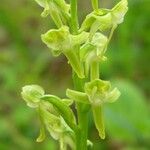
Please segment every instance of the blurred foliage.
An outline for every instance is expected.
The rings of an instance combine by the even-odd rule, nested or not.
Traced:
[[[56,143],[48,136],[45,142],[41,143],[36,143],[35,140],[39,131],[39,122],[35,113],[25,105],[20,96],[21,87],[28,83],[32,84],[36,83],[46,88],[48,93],[56,94],[60,96],[64,97],[65,89],[71,86],[71,71],[64,57],[60,57],[56,59],[52,57],[50,53],[41,41],[40,34],[44,32],[55,25],[51,22],[50,18],[44,19],[40,17],[41,10],[35,2],[30,0],[17,0],[13,1],[7,0],[1,0],[0,9],[0,149],[5,150],[29,150],[38,149],[36,150],[58,149]],[[149,67],[150,53],[150,18],[149,20],[150,12],[150,0],[129,0],[129,10],[124,23],[117,29],[107,52],[108,61],[101,64],[101,77],[108,80],[111,78],[116,86],[118,86],[122,93],[122,95],[119,101],[105,108],[106,120],[107,139],[103,141],[99,140],[98,136],[94,127],[90,120],[89,132],[90,138],[94,143],[94,150],[104,149],[129,150],[146,150],[150,149],[150,109],[149,104],[150,92],[150,71]],[[80,20],[82,21],[86,14],[90,11],[91,7],[89,6],[90,0],[83,0],[79,2],[80,13],[81,11]],[[102,1],[100,6],[111,7],[117,0],[112,1],[108,0]]]

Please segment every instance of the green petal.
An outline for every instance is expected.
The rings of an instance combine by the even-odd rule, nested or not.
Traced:
[[[80,49],[80,59],[83,61],[85,61],[91,51],[95,49],[96,47],[90,43],[87,43],[83,45]]]
[[[52,29],[47,32],[46,33],[41,35],[41,38],[44,43],[53,51],[53,50],[57,50],[61,51],[65,49],[70,49],[71,47],[70,39],[69,34],[70,36],[69,29],[67,26],[64,26],[59,29]]]
[[[91,44],[95,46],[97,48],[96,55],[97,56],[103,56],[104,55],[104,51],[107,44],[108,40],[106,36],[100,33],[96,33],[93,38],[91,42]]]
[[[92,81],[85,84],[85,92],[89,95],[91,95],[94,87],[97,87],[97,90],[100,92],[105,93],[103,92],[108,92],[110,90],[111,86],[110,82],[109,81],[99,80],[101,79],[96,79]]]
[[[81,26],[80,31],[79,29],[80,33],[82,31],[88,31],[89,29],[95,21],[96,20],[93,15],[94,14],[90,14],[88,15],[87,15]]]
[[[93,106],[92,108],[93,114],[95,125],[99,133],[99,135],[101,139],[105,139],[105,129],[103,117],[102,110],[102,106],[100,105],[96,105],[98,106]]]
[[[116,101],[120,96],[121,95],[120,91],[116,88],[115,88],[110,92],[108,94],[106,100],[106,102],[112,103]]]
[[[73,100],[77,102],[80,102],[86,104],[90,104],[88,98],[88,96],[84,93],[72,90],[68,89],[67,89],[66,93],[67,97],[68,97]]]
[[[23,99],[28,103],[26,104],[30,107],[34,107],[32,108],[38,107],[38,103],[40,102],[40,98],[44,95],[44,91],[43,88],[37,85],[27,85],[23,87],[22,90],[21,94]]]

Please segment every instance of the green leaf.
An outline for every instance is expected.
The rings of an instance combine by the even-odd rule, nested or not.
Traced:
[[[58,111],[61,116],[63,117],[66,122],[70,127],[71,128],[74,130],[75,129],[75,125],[76,123],[74,115],[71,109],[65,104],[61,101],[61,99],[55,96],[51,95],[46,95],[42,97],[41,98],[41,99],[47,101],[53,105]]]
[[[150,133],[149,135],[150,127],[150,116],[149,105],[144,96],[142,92],[137,86],[132,83],[128,81],[121,80],[117,80],[114,82],[114,86],[117,86],[121,92],[121,96],[120,96],[119,100],[112,105],[110,104],[105,107],[105,116],[106,128],[108,133],[113,139],[125,142],[127,143],[132,142],[137,142],[141,141],[141,142],[145,141],[145,145],[150,139]]]

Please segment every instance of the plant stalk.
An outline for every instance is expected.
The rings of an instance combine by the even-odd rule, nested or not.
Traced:
[[[71,0],[71,27],[70,27],[72,31],[73,34],[78,34],[78,27],[79,27],[78,23],[78,19],[77,6],[77,0]]]
[[[76,150],[87,150],[87,141],[88,125],[88,111],[84,112],[86,111],[84,111],[86,107],[85,104],[77,103],[76,101],[77,116],[78,121],[78,125],[75,135],[76,133]],[[77,0],[71,0],[71,28],[70,26],[72,34],[78,34],[78,29],[79,25],[78,23],[77,6]],[[85,82],[84,79],[80,79],[74,71],[73,74],[73,81],[75,89],[75,90],[79,91],[83,91],[83,87]],[[79,48],[79,46],[76,46],[76,48]]]
[[[86,104],[77,103],[76,101],[76,105],[78,120],[78,129],[76,133],[76,150],[87,150],[87,142],[88,126],[88,108],[89,110],[88,106],[84,105]],[[79,91],[83,91],[83,87],[84,83],[83,79],[78,78],[78,77],[74,72],[73,74],[73,78],[75,90]]]

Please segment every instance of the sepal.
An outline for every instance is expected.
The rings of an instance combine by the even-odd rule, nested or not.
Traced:
[[[73,100],[77,102],[80,102],[86,104],[90,104],[88,100],[88,97],[85,93],[72,90],[68,89],[67,88],[66,95],[66,96]]]

